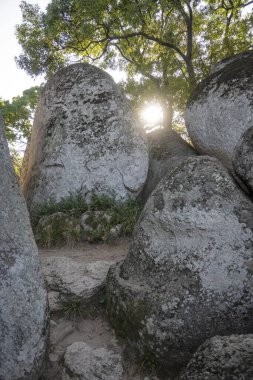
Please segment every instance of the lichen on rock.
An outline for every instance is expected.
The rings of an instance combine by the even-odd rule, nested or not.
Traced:
[[[242,135],[252,124],[253,100],[253,51],[242,53],[218,63],[216,67],[210,75],[200,83],[192,94],[188,102],[185,115],[187,129],[194,146],[200,153],[209,155],[218,158],[227,168],[233,172],[232,159],[237,144]]]
[[[47,330],[48,314],[47,295],[42,274],[39,263],[38,253],[30,225],[28,212],[23,198],[20,192],[16,176],[12,167],[6,140],[4,136],[2,118],[0,118],[0,205],[1,209],[0,216],[0,340],[0,379],[7,380],[37,380],[40,374],[45,356],[47,340]]]
[[[145,134],[139,125],[125,97],[109,75],[98,68],[87,64],[82,63],[69,66],[57,72],[47,83],[40,98],[36,112],[32,132],[29,151],[26,155],[26,164],[22,174],[21,183],[30,210],[33,215],[40,205],[51,199],[57,202],[71,193],[80,192],[87,201],[93,192],[114,197],[117,200],[125,200],[129,198],[136,198],[145,183],[148,167],[148,155]]]
[[[253,352],[253,337],[252,333],[247,335],[215,336],[201,345],[180,376],[180,380],[218,380],[222,379],[237,380],[251,380],[253,377],[253,364],[252,360]]]
[[[179,368],[187,362],[198,346],[208,338],[216,334],[245,333],[252,331],[253,323],[251,316],[253,291],[252,276],[253,254],[253,235],[251,227],[253,206],[249,199],[238,189],[230,176],[218,160],[206,156],[189,158],[161,180],[149,199],[136,226],[128,255],[123,262],[110,268],[107,279],[108,309],[110,320],[118,333],[129,340],[143,356],[147,351],[152,353],[160,365],[169,371]]]

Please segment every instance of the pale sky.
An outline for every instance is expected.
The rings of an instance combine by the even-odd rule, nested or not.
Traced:
[[[15,35],[15,26],[21,23],[22,20],[21,11],[19,7],[21,0],[0,0],[0,46],[1,50],[0,63],[0,98],[10,100],[14,97],[22,94],[23,90],[39,84],[43,81],[43,77],[38,78],[35,80],[28,76],[25,71],[18,68],[15,62],[14,57],[19,55],[22,51],[21,47],[18,44]],[[38,4],[43,11],[51,0],[29,0],[28,3]],[[123,77],[117,72],[109,72],[113,75],[115,80],[118,81]]]
[[[15,62],[14,57],[19,55],[21,52],[21,48],[18,44],[15,35],[15,25],[20,24],[21,22],[21,11],[19,7],[21,0],[0,0],[0,45],[1,49],[0,66],[0,98],[11,100],[12,97],[22,94],[22,91],[32,86],[39,84],[44,80],[41,78],[34,80],[30,77],[22,70],[18,68]],[[29,3],[37,3],[43,10],[49,2],[49,0],[29,0]]]

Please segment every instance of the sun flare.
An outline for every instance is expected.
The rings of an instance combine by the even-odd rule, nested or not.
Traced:
[[[141,119],[143,120],[144,124],[144,128],[148,129],[161,125],[161,124],[163,120],[163,112],[161,106],[158,104],[146,104],[142,110],[141,113]]]

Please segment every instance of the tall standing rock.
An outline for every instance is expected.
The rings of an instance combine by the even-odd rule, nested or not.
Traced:
[[[88,199],[91,192],[113,196],[119,200],[137,197],[145,182],[148,169],[148,152],[145,133],[138,124],[125,97],[109,75],[103,71],[88,64],[74,64],[57,72],[45,87],[37,108],[32,133],[25,173],[22,177],[22,185],[29,209],[34,210],[40,204],[51,198],[57,202],[71,193],[79,192]]]
[[[37,247],[34,240],[24,199],[20,193],[18,183],[11,164],[7,144],[3,132],[3,126],[2,119],[0,119],[0,380],[34,380],[38,378],[45,354],[47,339],[47,296],[42,275],[40,270]]]
[[[235,152],[235,148],[242,135],[248,128],[252,126],[253,118],[253,51],[248,51],[222,61],[216,66],[212,74],[203,81],[196,89],[188,101],[185,117],[187,129],[194,145],[200,153],[216,157],[229,169],[233,172],[232,163],[232,158]]]
[[[218,334],[245,333],[251,332],[253,328],[252,310],[253,304],[253,283],[252,279],[253,265],[253,204],[235,184],[219,161],[212,157],[202,156],[187,159],[173,171],[162,179],[149,198],[135,228],[129,252],[123,263],[110,267],[107,279],[107,297],[109,317],[117,332],[132,342],[144,357],[150,357],[157,360],[167,370],[173,370],[187,363],[194,351],[208,338]]]

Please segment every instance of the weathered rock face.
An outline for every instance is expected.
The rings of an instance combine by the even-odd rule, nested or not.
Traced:
[[[110,319],[117,332],[131,341],[142,354],[151,353],[162,366],[167,369],[176,368],[188,362],[193,352],[208,338],[218,334],[245,333],[252,331],[253,321],[251,316],[253,291],[252,273],[253,263],[253,233],[249,227],[253,227],[252,218],[253,205],[237,187],[219,161],[210,157],[203,156],[187,159],[172,172],[161,180],[147,202],[135,229],[129,253],[123,263],[110,267],[107,279],[108,310]]]
[[[88,199],[91,192],[113,196],[120,200],[124,200],[130,197],[136,198],[145,183],[148,167],[148,155],[145,134],[139,126],[125,98],[110,76],[101,70],[88,64],[75,64],[58,71],[45,87],[37,108],[31,139],[28,158],[21,182],[30,210],[36,209],[37,205],[43,203],[50,198],[57,201],[71,193],[79,192]]]
[[[97,305],[105,295],[105,280],[109,267],[114,263],[107,261],[98,261],[93,263],[85,264],[78,263],[67,257],[50,257],[52,258],[42,259],[42,267],[49,291],[49,302],[51,311],[58,311],[67,304],[78,302],[82,307],[89,308]]]
[[[46,349],[47,317],[47,296],[42,275],[40,271],[37,248],[35,244],[24,199],[20,193],[17,181],[10,160],[7,145],[3,133],[2,118],[0,124],[0,203],[1,207],[0,218],[0,379],[9,380],[21,379],[26,380],[34,380],[38,378]]]
[[[216,67],[213,73],[200,84],[189,100],[186,111],[185,117],[187,129],[194,145],[199,152],[213,156],[218,158],[228,169],[232,170],[232,158],[234,154],[235,147],[242,135],[248,128],[252,126],[253,102],[253,50],[220,62]]]
[[[121,380],[123,377],[122,359],[120,355],[105,348],[92,349],[85,342],[76,342],[67,348],[64,359],[64,364],[65,368],[62,379],[67,380],[73,379],[74,380]]]
[[[235,335],[220,337],[222,336],[217,336],[207,341],[202,345],[200,347],[193,357],[180,377],[180,380],[219,380],[223,379],[236,380],[253,380],[253,363],[252,359],[253,355],[253,334],[247,335]]]
[[[233,158],[233,167],[236,174],[248,188],[252,191],[253,189],[253,127],[250,127],[242,136],[239,141],[235,148],[235,152]],[[252,122],[253,125],[253,119]]]
[[[151,193],[162,178],[181,163],[185,158],[196,155],[195,150],[174,131],[170,129],[159,129],[147,134],[149,145],[149,165],[148,176],[144,187],[142,193],[142,200],[146,201]]]

